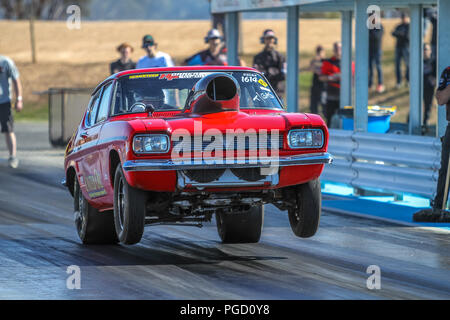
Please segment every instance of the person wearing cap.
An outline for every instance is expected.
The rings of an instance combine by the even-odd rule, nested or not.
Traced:
[[[431,202],[431,209],[426,209],[416,212],[413,217],[414,221],[419,222],[450,222],[450,213],[445,210],[446,204],[448,197],[448,188],[446,191],[446,182],[447,178],[450,152],[450,127],[447,122],[450,121],[450,65],[442,73],[440,79],[438,88],[436,93],[436,97],[439,105],[446,105],[446,115],[447,125],[445,133],[441,139],[442,143],[441,160],[435,198]]]
[[[263,50],[254,57],[253,62],[253,67],[263,73],[269,81],[274,89],[278,95],[282,95],[284,92],[284,87],[283,82],[286,76],[286,61],[284,56],[276,50],[275,50],[278,40],[273,30],[267,28],[260,39],[261,43],[264,44]]]
[[[120,54],[120,58],[110,64],[110,70],[111,74],[114,74],[118,72],[131,69],[135,69],[136,67],[136,63],[132,61],[131,56],[134,50],[132,46],[128,43],[123,43],[117,47],[117,50]]]
[[[13,84],[15,97],[15,110],[19,112],[23,109],[22,92],[22,87],[17,67],[11,59],[5,56],[0,55],[0,118],[1,132],[5,134],[6,142],[9,153],[8,165],[14,169],[18,167],[19,162],[16,156],[16,137],[13,128],[13,116],[11,110],[11,83]]]
[[[204,40],[207,45],[208,43],[208,49],[203,50],[195,54],[184,60],[183,66],[184,65],[192,66],[197,65],[227,65],[227,61],[226,50],[223,42],[223,38],[218,29],[211,29],[207,34]]]
[[[147,51],[147,55],[141,57],[137,63],[136,68],[139,69],[143,68],[164,67],[170,67],[174,66],[172,59],[168,54],[157,50],[157,44],[154,39],[151,35],[146,35],[143,37],[143,41],[142,48]]]
[[[443,202],[443,198],[445,182],[447,174],[447,170],[449,158],[450,144],[450,128],[447,121],[447,127],[444,135],[442,141],[441,163],[441,167],[439,171],[439,174],[437,186],[437,191],[435,199],[434,198],[433,208],[442,208]],[[442,72],[439,83],[439,86],[436,93],[436,97],[439,105],[446,105],[446,120],[450,122],[450,65]]]

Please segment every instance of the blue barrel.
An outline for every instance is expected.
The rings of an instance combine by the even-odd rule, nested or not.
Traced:
[[[396,107],[390,107],[368,106],[368,132],[379,133],[385,133],[389,131],[390,127],[390,122],[391,116],[395,114]],[[353,111],[353,107],[345,107],[345,111],[342,115],[342,128],[345,130],[353,130],[354,126],[354,120],[352,115]]]

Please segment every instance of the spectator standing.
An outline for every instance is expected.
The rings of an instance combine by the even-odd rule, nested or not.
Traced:
[[[19,164],[19,161],[16,155],[16,137],[13,128],[13,117],[11,109],[11,83],[13,83],[15,99],[15,110],[19,112],[23,109],[22,86],[19,77],[19,72],[13,61],[8,57],[0,55],[0,116],[1,132],[5,134],[6,142],[9,153],[8,165],[12,168],[17,168]]]
[[[327,87],[326,92],[327,95],[324,113],[328,126],[332,125],[331,124],[331,120],[333,116],[340,107],[340,82],[341,72],[340,68],[341,50],[341,42],[337,42],[333,44],[333,56],[329,59],[324,60],[322,66],[320,80],[325,82]]]
[[[433,100],[436,84],[436,61],[433,56],[431,46],[425,43],[423,57],[424,55],[423,68],[423,94],[424,110],[423,129],[423,133],[426,133],[427,129],[427,124],[429,117]]]
[[[185,60],[183,64],[191,66],[196,65],[227,65],[227,61],[226,50],[223,41],[223,37],[217,29],[210,29],[204,39],[206,44],[208,44],[208,49],[203,50],[193,55]]]
[[[447,174],[448,165],[450,148],[450,128],[447,121],[447,126],[445,134],[442,140],[441,165],[438,179],[436,196],[433,203],[433,208],[442,209],[444,205],[443,201],[444,195],[445,182]],[[436,95],[439,105],[446,105],[446,120],[450,122],[450,65],[442,73],[440,78],[439,85]]]
[[[175,66],[170,56],[166,53],[157,50],[157,44],[154,39],[151,35],[145,35],[143,38],[143,43],[142,47],[147,53],[147,55],[140,58],[136,66],[137,69],[145,68],[160,67],[170,67]]]
[[[117,50],[120,54],[120,58],[110,64],[110,73],[113,74],[122,71],[136,68],[136,63],[132,61],[131,56],[134,50],[132,46],[127,43],[123,43],[117,47]]]
[[[450,121],[450,65],[442,73],[440,79],[438,89],[436,93],[436,97],[439,105],[446,105],[446,115],[447,125],[445,133],[441,139],[442,143],[441,160],[435,198],[431,203],[432,210],[427,209],[416,212],[413,217],[414,221],[427,222],[450,222],[450,213],[445,210],[446,204],[448,197],[448,188],[446,191],[446,184],[448,169],[450,150],[450,127],[447,122]]]
[[[384,28],[382,24],[380,24],[380,28],[369,29],[369,88],[373,87],[372,86],[373,80],[373,70],[374,64],[377,71],[378,80],[378,84],[375,90],[379,93],[385,92],[385,88],[383,82],[383,73],[381,65],[382,53],[382,41],[384,33]]]
[[[395,56],[395,62],[396,78],[397,82],[396,87],[400,89],[402,81],[401,66],[401,61],[403,60],[406,69],[405,74],[406,81],[409,81],[409,20],[405,13],[401,13],[401,24],[397,25],[392,34],[396,39]]]
[[[273,30],[267,28],[260,39],[260,41],[264,46],[263,50],[254,57],[253,62],[253,67],[263,73],[271,84],[275,91],[280,97],[284,92],[284,82],[286,75],[286,61],[284,56],[279,52],[275,49],[277,44],[278,40]]]
[[[316,114],[320,113],[318,109],[322,101],[322,96],[324,92],[324,82],[320,81],[319,77],[320,77],[321,73],[322,65],[325,58],[325,50],[321,45],[317,45],[315,52],[315,56],[310,62],[310,66],[309,70],[313,73],[312,85],[310,91],[310,112]]]

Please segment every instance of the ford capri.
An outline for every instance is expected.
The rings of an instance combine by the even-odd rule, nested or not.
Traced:
[[[82,120],[66,148],[64,165],[65,171],[64,182],[74,199],[74,220],[79,237],[84,244],[136,244],[141,240],[145,226],[169,224],[199,226],[215,219],[219,236],[224,243],[254,243],[259,241],[263,226],[265,204],[272,204],[282,211],[286,211],[292,231],[296,236],[304,238],[313,236],[318,229],[321,212],[321,188],[319,178],[325,164],[331,163],[333,157],[327,152],[328,129],[320,116],[314,114],[288,113],[263,74],[252,68],[223,66],[203,66],[142,69],[124,71],[110,76],[95,88]]]

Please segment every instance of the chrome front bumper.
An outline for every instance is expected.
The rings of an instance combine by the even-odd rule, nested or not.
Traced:
[[[227,160],[219,161],[216,159],[185,160],[184,162],[178,161],[174,161],[170,159],[157,159],[135,160],[126,161],[123,165],[123,169],[126,171],[159,171],[182,170],[186,170],[205,169],[209,168],[214,169],[239,168],[272,168],[275,166],[280,167],[304,165],[327,164],[331,163],[333,159],[332,155],[328,153],[314,153],[310,154],[306,154],[290,156],[286,156],[275,158],[267,158],[250,160],[248,159],[233,159],[231,162]]]

